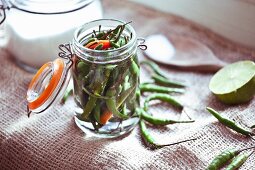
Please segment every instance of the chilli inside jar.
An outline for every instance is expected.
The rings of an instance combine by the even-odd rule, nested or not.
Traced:
[[[75,102],[77,106],[76,111],[76,122],[80,128],[91,131],[95,133],[115,136],[128,132],[136,125],[139,119],[138,117],[134,115],[136,107],[139,105],[139,97],[135,95],[139,84],[139,67],[137,55],[137,47],[136,34],[130,24],[115,20],[100,20],[86,25],[76,31],[74,41],[74,53],[72,71],[74,86],[74,90]]]

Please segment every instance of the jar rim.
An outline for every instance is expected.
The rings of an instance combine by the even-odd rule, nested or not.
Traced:
[[[132,50],[134,45],[136,48],[136,33],[133,27],[129,24],[128,23],[125,27],[125,29],[129,30],[132,34],[132,37],[128,43],[120,47],[121,48],[106,50],[96,50],[88,48],[87,48],[81,43],[79,42],[83,39],[78,36],[83,32],[85,27],[87,27],[92,24],[103,22],[103,21],[107,22],[114,22],[120,24],[127,24],[124,21],[115,19],[98,19],[84,24],[76,29],[74,33],[73,44],[75,48],[75,51],[77,51],[80,53],[85,53],[83,52],[91,53],[95,53],[98,55],[102,55],[106,53],[114,53],[122,51],[125,52],[130,48]],[[106,58],[109,59],[111,58]],[[97,26],[99,26],[98,24]]]
[[[39,14],[61,14],[75,11],[85,7],[86,6],[93,2],[95,0],[65,0],[59,1],[50,0],[46,1],[38,0],[10,0],[11,8],[15,8],[22,11],[30,13]]]

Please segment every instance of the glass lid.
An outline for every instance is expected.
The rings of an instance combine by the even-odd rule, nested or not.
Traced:
[[[20,10],[32,13],[43,14],[58,14],[70,12],[80,9],[91,3],[94,0],[10,0],[10,2],[13,8],[16,8]]]
[[[66,89],[71,77],[69,69],[70,69],[72,65],[72,61],[64,59],[58,58],[52,62],[49,62],[45,64],[40,68],[31,81],[28,88],[27,95],[28,106],[27,109],[28,115],[33,112],[34,113],[40,113],[46,110],[55,103],[59,101],[62,97]]]

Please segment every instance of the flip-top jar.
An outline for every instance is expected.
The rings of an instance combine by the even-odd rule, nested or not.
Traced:
[[[1,16],[0,18],[4,25],[2,25],[4,34],[4,38],[2,39],[4,46],[14,59],[19,66],[29,71],[34,71],[41,67],[45,63],[53,60],[57,57],[58,51],[58,45],[64,43],[69,42],[72,38],[75,29],[85,23],[93,20],[102,18],[102,9],[100,0],[27,0],[1,0],[3,5],[0,8]],[[2,21],[6,18],[6,21]]]
[[[100,32],[106,32],[114,29],[119,25],[126,24],[116,20],[98,20],[84,25],[75,32],[73,43],[73,50],[74,54],[72,71],[74,86],[74,94],[77,107],[75,111],[77,115],[76,122],[81,129],[91,131],[96,133],[114,136],[131,130],[138,120],[138,117],[134,115],[135,110],[138,105],[136,97],[136,92],[139,82],[139,68],[137,56],[137,44],[135,31],[130,25],[126,25],[120,38],[125,41],[124,37],[130,37],[129,41],[124,45],[116,49],[102,50],[96,50],[84,47],[84,45],[90,40],[94,30],[98,30],[100,24]]]
[[[71,55],[60,54],[63,59],[59,58],[52,63],[45,64],[38,72],[30,84],[28,92],[28,111],[40,113],[45,110],[61,96],[66,86],[71,73],[73,79],[75,108],[74,107],[75,118],[75,122],[80,129],[89,134],[101,137],[113,137],[121,135],[131,131],[138,122],[140,118],[134,113],[139,104],[139,95],[136,94],[139,84],[139,65],[137,55],[137,48],[144,45],[141,43],[137,44],[137,39],[135,31],[130,24],[118,20],[108,19],[103,19],[90,22],[82,26],[75,31],[71,47]],[[60,47],[68,47],[63,45]],[[57,86],[55,82],[59,82]]]

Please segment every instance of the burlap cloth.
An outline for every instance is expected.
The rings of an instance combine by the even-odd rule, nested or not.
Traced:
[[[89,138],[76,127],[73,118],[73,101],[71,97],[64,106],[58,105],[41,115],[33,115],[30,119],[26,115],[26,102],[25,98],[28,84],[33,75],[22,70],[16,66],[10,56],[1,49],[0,58],[1,63],[0,71],[0,169],[192,169],[196,170],[205,168],[213,157],[220,152],[231,147],[240,148],[255,144],[251,140],[241,135],[234,133],[222,125],[213,117],[205,111],[205,106],[210,106],[220,111],[226,116],[236,120],[242,119],[248,126],[255,122],[255,100],[243,105],[229,107],[218,102],[208,89],[208,83],[213,74],[177,70],[166,66],[162,67],[168,73],[169,77],[185,81],[189,84],[187,92],[179,98],[184,104],[189,115],[196,119],[195,124],[168,126],[164,128],[150,128],[154,136],[161,142],[167,143],[194,137],[199,137],[196,141],[181,144],[152,151],[143,146],[140,136],[139,129],[135,128],[129,135],[115,139],[99,139]],[[155,11],[137,4],[123,1],[115,1],[103,0],[105,17],[112,17],[128,21],[132,20],[138,35],[143,36],[161,32],[166,35],[177,34],[192,37],[207,45],[221,60],[228,62],[232,62],[243,59],[255,59],[254,51],[243,47],[216,35],[209,30],[176,16]],[[157,115],[167,114],[167,116],[186,118],[184,114],[180,115],[177,111],[165,104],[155,105],[150,111]],[[241,169],[255,169],[255,155],[252,155]],[[141,80],[146,80],[149,73],[146,69],[142,68]],[[140,60],[144,57],[140,54]]]

